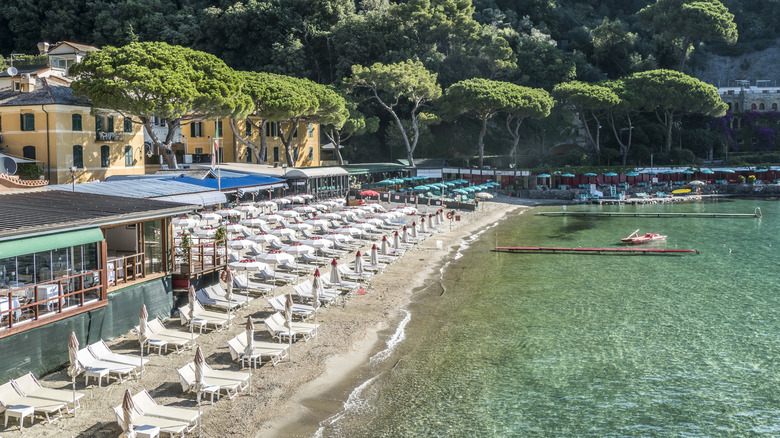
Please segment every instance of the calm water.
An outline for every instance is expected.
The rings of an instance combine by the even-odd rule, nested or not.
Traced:
[[[403,327],[394,334],[395,349],[377,358],[365,371],[366,383],[353,393],[343,412],[322,423],[318,436],[419,436],[462,437],[485,436],[780,436],[780,288],[776,268],[780,259],[780,205],[777,201],[737,200],[685,205],[611,208],[620,211],[685,211],[751,213],[758,206],[765,213],[763,219],[635,218],[565,218],[533,216],[529,211],[488,229],[444,268],[444,292],[437,286],[418,293]],[[699,249],[701,255],[681,257],[505,254],[489,252],[493,244],[608,247],[637,228],[670,236],[656,247]]]

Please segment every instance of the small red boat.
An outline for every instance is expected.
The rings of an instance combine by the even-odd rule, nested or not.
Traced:
[[[661,235],[657,233],[647,233],[640,236],[638,233],[640,229],[636,229],[632,234],[625,238],[621,239],[622,243],[641,244],[646,243],[654,241],[661,241],[666,239],[667,235]]]

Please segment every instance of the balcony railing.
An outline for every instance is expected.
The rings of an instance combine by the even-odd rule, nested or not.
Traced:
[[[196,276],[208,272],[225,268],[227,264],[227,240],[209,240],[201,239],[200,243],[192,244],[188,247],[183,246],[177,240],[175,249],[176,253],[175,266],[174,273],[192,276]]]
[[[140,279],[145,278],[146,275],[144,261],[144,252],[134,254],[108,258],[107,263],[107,279],[109,287],[134,281]]]
[[[96,141],[121,141],[124,137],[124,133],[122,132],[100,131],[96,131]]]
[[[45,317],[77,310],[87,304],[100,301],[103,296],[103,286],[101,282],[101,270],[94,270],[84,272],[50,281],[41,283],[15,286],[5,289],[0,289],[0,336],[4,330],[31,323]]]

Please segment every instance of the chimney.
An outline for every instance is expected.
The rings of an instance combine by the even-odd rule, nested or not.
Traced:
[[[40,55],[45,55],[48,51],[49,47],[49,43],[47,42],[38,42],[37,45],[39,52]]]

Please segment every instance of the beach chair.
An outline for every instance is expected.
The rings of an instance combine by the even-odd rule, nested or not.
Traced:
[[[108,371],[108,376],[113,375],[119,379],[120,383],[124,383],[124,379],[136,375],[136,368],[131,365],[125,365],[107,361],[100,360],[93,356],[87,347],[77,351],[77,359],[82,366],[86,368],[85,375],[85,386],[88,382],[88,378],[92,376],[92,371],[102,369]],[[100,387],[102,378],[98,375],[98,382]]]
[[[10,380],[10,382],[16,391],[23,396],[43,399],[51,401],[64,403],[67,413],[72,412],[68,404],[72,405],[73,411],[80,407],[80,400],[85,394],[80,392],[76,392],[74,401],[74,392],[70,390],[62,390],[43,387],[39,382],[32,372],[19,378]]]
[[[253,345],[253,352],[248,357],[245,353],[246,345],[246,338],[245,334],[240,334],[232,339],[228,340],[228,347],[233,361],[236,362],[240,360],[242,368],[248,365],[255,368],[262,364],[262,359],[265,358],[274,366],[288,356],[289,345],[284,344],[267,342],[254,340]]]
[[[242,274],[238,274],[234,276],[234,285],[242,291],[246,291],[250,293],[256,293],[260,294],[264,296],[271,292],[275,289],[275,286],[263,283],[255,282],[249,279],[246,275]]]
[[[349,293],[354,292],[360,285],[359,283],[342,279],[341,283],[331,283],[326,275],[320,278],[325,288],[330,288],[340,290]]]
[[[326,256],[333,258],[339,258],[343,256],[348,254],[348,251],[346,251],[330,248],[324,248],[324,247],[318,249],[320,253]]]
[[[313,274],[317,267],[314,265],[310,265],[301,263],[293,262],[286,262],[279,265],[279,268],[286,270],[286,271],[301,274]]]
[[[253,300],[255,297],[250,297],[244,294],[243,295],[239,293],[238,289],[234,287],[233,293],[231,298],[231,302],[240,304],[244,308],[248,307],[249,302]],[[227,301],[227,292],[224,287],[220,284],[215,284],[205,288],[207,292],[211,296],[219,297],[226,301]]]
[[[204,363],[205,367],[204,378],[204,387],[218,388],[225,391],[228,399],[232,399],[240,392],[248,388],[249,382],[250,374],[246,372],[226,371],[212,369],[207,363]],[[192,376],[191,385],[193,389],[195,385],[195,366],[193,362],[189,362],[181,371],[180,375]],[[185,367],[188,371],[182,371]]]
[[[160,353],[164,346],[167,352],[168,345],[173,345],[178,355],[183,351],[193,347],[194,341],[200,335],[193,333],[167,329],[157,317],[147,323],[147,354],[152,344],[158,347],[158,353]],[[135,328],[138,333],[139,329],[137,325]]]
[[[103,361],[112,362],[122,365],[135,367],[139,372],[141,368],[141,358],[135,356],[113,353],[104,341],[101,340],[97,342],[89,345],[86,347],[92,355],[99,360]],[[149,359],[143,358],[143,364],[149,363]]]
[[[321,257],[310,254],[301,254],[300,259],[309,264],[320,266],[326,266],[330,264],[332,259],[325,257]]]
[[[202,310],[202,306],[199,305],[195,307],[195,315],[196,321],[190,320],[189,313],[189,303],[179,308],[179,312],[181,325],[187,326],[192,325],[196,325],[200,327],[204,325],[208,328],[208,326],[212,326],[213,329],[218,332],[228,327],[229,323],[236,316],[232,313],[229,319],[226,313],[218,316],[214,314],[210,314],[206,315],[202,313],[199,313],[199,306]]]
[[[292,321],[292,329],[296,331],[304,332],[308,332],[310,335],[310,337],[315,337],[317,332],[318,324],[303,322],[298,322]],[[284,326],[285,320],[281,313],[277,312],[269,317],[277,324]]]
[[[179,377],[179,382],[184,393],[193,392],[195,391],[196,381],[193,362],[186,365],[178,369],[177,373]],[[221,395],[221,391],[224,390],[230,395],[230,391],[237,391],[238,384],[234,382],[222,386],[214,385],[206,385],[204,380],[204,384],[201,388],[201,392],[202,396],[208,394],[210,397],[210,401],[213,405],[215,395],[218,401]]]
[[[312,302],[314,298],[312,292],[312,280],[306,280],[293,287],[293,289],[299,297],[306,302]],[[320,303],[324,306],[326,306],[336,301],[342,294],[340,291],[334,288],[327,288],[323,286],[319,294]]]
[[[231,310],[235,310],[241,307],[241,303],[234,301],[229,302],[223,298],[216,295],[204,288],[197,290],[196,295],[197,299],[201,304],[212,307],[218,309],[222,309],[226,311],[229,309]]]
[[[189,424],[183,421],[157,417],[146,415],[142,415],[136,408],[131,417],[133,426],[135,431],[140,432],[153,429],[158,427],[160,433],[165,433],[172,437],[181,436],[188,430]],[[113,407],[113,409],[117,422],[124,432],[126,432],[124,420],[124,412],[121,405]]]
[[[277,312],[273,315],[265,319],[264,323],[269,333],[273,339],[276,339],[280,342],[291,337],[294,341],[297,337],[307,342],[312,337],[314,330],[310,328],[299,329],[294,326],[289,330],[284,324],[284,319],[281,314]]]
[[[13,410],[24,407],[32,408],[35,414],[40,414],[44,415],[49,423],[51,423],[62,417],[62,409],[66,407],[66,403],[42,398],[28,397],[20,394],[14,387],[10,381],[0,386],[0,412],[5,413],[5,423],[6,429],[9,416],[9,410]],[[23,419],[24,418],[20,418],[20,426]],[[51,417],[56,413],[57,417]]]
[[[373,274],[369,272],[358,273],[352,269],[344,265],[338,265],[338,269],[340,274],[348,279],[353,279],[359,281],[366,281],[370,280],[373,276]]]
[[[259,274],[265,281],[272,281],[276,283],[280,283],[285,284],[295,281],[297,277],[293,275],[287,273],[283,273],[273,270],[267,267],[259,272]]]
[[[310,305],[304,304],[294,303],[292,309],[292,315],[302,320],[306,320],[307,319],[314,314],[314,308]],[[285,304],[283,300],[284,296],[280,295],[269,299],[268,302],[275,311],[284,313],[285,309]]]
[[[142,389],[141,391],[132,397],[136,410],[143,415],[188,423],[185,433],[192,431],[197,427],[200,416],[197,410],[188,409],[172,406],[166,406],[158,404],[151,396],[146,389]]]

